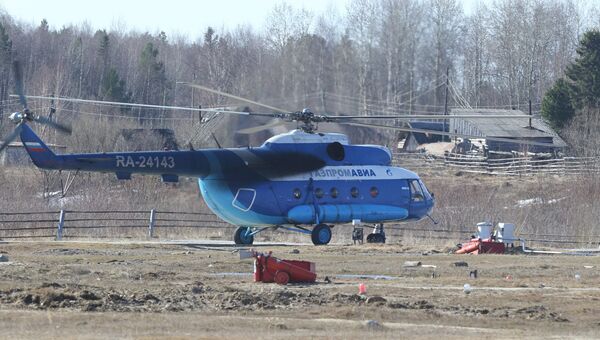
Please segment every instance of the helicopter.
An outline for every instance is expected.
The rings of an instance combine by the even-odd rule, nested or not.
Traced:
[[[429,217],[435,204],[435,196],[416,173],[392,164],[392,153],[386,146],[353,144],[346,135],[339,133],[321,133],[316,130],[319,123],[330,122],[375,128],[388,128],[403,131],[428,132],[453,136],[458,134],[368,123],[363,122],[372,120],[479,117],[474,115],[452,116],[427,115],[357,116],[316,114],[307,109],[293,112],[278,110],[274,113],[159,106],[166,108],[205,111],[250,116],[276,118],[275,122],[256,128],[246,129],[250,133],[286,122],[297,122],[297,129],[271,137],[258,147],[165,151],[114,152],[65,154],[56,154],[43,142],[29,125],[33,123],[40,123],[69,134],[73,128],[34,113],[27,107],[27,98],[55,99],[78,102],[102,102],[82,99],[32,96],[24,96],[20,65],[16,61],[14,67],[16,96],[23,107],[22,111],[11,114],[9,119],[17,126],[0,147],[0,152],[13,140],[19,137],[35,165],[40,168],[51,170],[70,170],[114,173],[119,180],[131,179],[132,174],[159,175],[164,182],[177,182],[181,176],[197,178],[200,193],[209,208],[221,219],[237,227],[233,237],[236,245],[251,245],[257,234],[270,229],[281,229],[310,235],[313,245],[327,245],[331,240],[333,226],[355,222],[375,225],[374,232],[366,238],[376,242],[385,242],[384,223],[416,221]],[[181,84],[237,98],[241,98],[195,84]],[[529,118],[513,115],[509,118]],[[478,136],[457,135],[469,138]]]

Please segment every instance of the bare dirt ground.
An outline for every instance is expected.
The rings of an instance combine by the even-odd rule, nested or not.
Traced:
[[[144,339],[167,338],[321,338],[472,338],[482,336],[497,338],[563,338],[567,337],[594,338],[600,336],[600,256],[498,255],[455,255],[424,249],[412,249],[399,245],[325,246],[260,246],[257,251],[273,251],[273,255],[285,259],[302,259],[316,262],[318,277],[317,284],[294,284],[282,286],[252,282],[252,260],[241,260],[234,247],[207,247],[197,244],[37,242],[33,243],[0,243],[0,251],[10,260],[0,264],[0,338],[135,338]],[[405,261],[420,261],[424,266],[413,268],[402,267]],[[367,285],[367,296],[357,295],[359,282]],[[474,287],[470,295],[463,292],[465,282]],[[356,277],[352,275],[381,275],[385,278]],[[468,267],[454,266],[457,261],[467,261]],[[476,269],[479,277],[470,279],[469,272]]]

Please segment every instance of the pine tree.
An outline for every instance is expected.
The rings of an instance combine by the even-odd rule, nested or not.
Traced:
[[[571,102],[571,98],[569,85],[564,78],[560,78],[556,82],[546,93],[543,99],[541,107],[542,115],[555,129],[561,129],[566,123],[572,119],[575,114],[575,111]]]
[[[103,80],[102,85],[102,99],[104,100],[120,102],[129,102],[129,95],[126,90],[125,81],[120,78],[116,69],[110,68],[106,74]]]
[[[142,99],[144,103],[159,104],[163,96],[163,92],[166,84],[166,76],[164,63],[158,60],[158,56],[159,50],[149,41],[141,53],[139,65],[144,82],[144,90]]]
[[[566,74],[571,84],[572,89],[571,93],[572,97],[572,101],[577,109],[581,109],[585,107],[600,107],[600,30],[592,30],[585,33],[577,50],[578,57],[567,69]]]

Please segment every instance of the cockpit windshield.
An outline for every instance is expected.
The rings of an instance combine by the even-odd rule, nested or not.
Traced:
[[[431,194],[429,192],[422,181],[418,180],[414,179],[416,180],[409,180],[409,184],[411,193],[411,201],[416,202],[421,202],[427,200],[431,200],[432,198]]]
[[[410,189],[411,193],[411,201],[416,202],[420,202],[425,200],[424,195],[418,180],[409,180]]]
[[[422,190],[425,195],[425,198],[428,200],[432,199],[432,195],[431,194],[428,190],[424,183],[420,180],[419,181],[419,182],[421,186]]]

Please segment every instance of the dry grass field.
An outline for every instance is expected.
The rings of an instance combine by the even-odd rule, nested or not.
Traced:
[[[10,260],[0,264],[0,337],[33,339],[48,338],[134,338],[139,339],[256,338],[471,338],[483,336],[497,338],[594,338],[600,334],[600,325],[597,316],[600,312],[600,258],[595,256],[487,255],[474,256],[449,254],[422,246],[416,248],[399,245],[332,245],[323,247],[267,245],[257,247],[257,251],[273,251],[275,256],[287,259],[302,259],[316,262],[318,277],[316,284],[293,284],[285,286],[252,282],[252,260],[240,260],[236,249],[230,246],[211,247],[198,243],[138,243],[27,242],[0,244],[0,251]],[[422,261],[423,267],[403,268],[404,261]],[[367,285],[367,296],[357,295],[359,282]],[[469,295],[462,292],[465,282],[474,287]],[[455,267],[456,261],[467,261],[468,267]],[[469,272],[476,269],[479,277],[470,279]],[[377,279],[361,275],[389,276]]]

